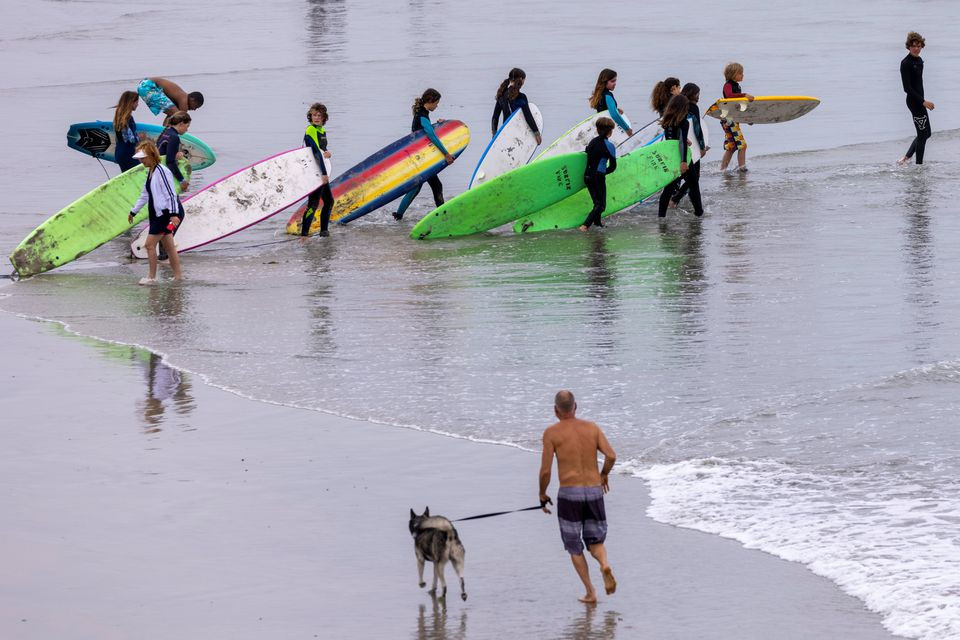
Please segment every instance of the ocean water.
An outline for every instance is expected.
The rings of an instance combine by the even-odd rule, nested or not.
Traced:
[[[0,27],[0,106],[10,129],[0,167],[6,199],[0,207],[0,243],[7,254],[35,225],[104,179],[99,163],[64,147],[68,123],[110,116],[117,96],[145,75],[165,75],[208,95],[190,130],[218,151],[218,163],[192,180],[196,187],[300,142],[306,107],[317,99],[328,104],[335,171],[345,169],[408,130],[411,99],[431,85],[444,94],[437,117],[463,119],[474,133],[470,148],[442,176],[448,198],[464,189],[488,137],[492,93],[510,66],[527,70],[526,93],[542,108],[548,141],[588,114],[586,100],[600,67],[619,70],[618,100],[635,122],[653,117],[646,105],[653,83],[669,74],[701,84],[704,108],[721,89],[723,64],[735,58],[746,66],[744,88],[754,94],[817,94],[824,103],[807,117],[784,125],[745,127],[751,158],[749,175],[718,175],[719,126],[701,179],[708,214],[701,220],[677,210],[661,225],[651,204],[617,215],[602,232],[516,236],[504,231],[452,241],[413,243],[405,233],[430,207],[426,192],[400,225],[383,210],[303,246],[281,233],[286,214],[183,258],[187,282],[144,289],[134,285],[146,268],[126,258],[128,239],[117,239],[69,267],[3,288],[0,309],[63,322],[78,333],[155,349],[171,364],[245,396],[395,425],[536,449],[557,388],[574,390],[583,415],[601,423],[619,453],[620,470],[649,482],[655,519],[724,536],[809,567],[882,614],[890,631],[915,638],[960,638],[960,437],[956,429],[960,375],[960,226],[953,200],[960,169],[960,90],[949,80],[960,59],[942,44],[960,28],[960,13],[951,2],[853,2],[818,7],[793,3],[705,5],[679,20],[674,8],[593,2],[589,22],[574,3],[328,2],[170,2],[162,8],[101,2],[29,2]],[[917,28],[928,38],[926,80],[934,132],[923,168],[894,166],[912,131],[897,73],[905,30]],[[152,361],[144,374],[158,404],[144,426],[163,430],[163,403],[189,413],[164,365]],[[165,34],[173,15],[178,44],[172,55],[155,55],[142,44]],[[264,425],[265,437],[282,437],[283,425]],[[142,106],[137,119],[155,121]]]

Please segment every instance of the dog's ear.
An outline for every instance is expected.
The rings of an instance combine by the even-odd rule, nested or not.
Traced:
[[[424,516],[425,517],[429,517],[429,507],[425,507]]]
[[[417,517],[413,509],[411,507],[410,512],[410,516],[411,520]]]

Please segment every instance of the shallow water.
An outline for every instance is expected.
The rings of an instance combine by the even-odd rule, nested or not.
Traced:
[[[407,131],[410,99],[431,84],[445,94],[436,116],[467,121],[475,141],[442,177],[448,197],[462,191],[487,140],[491,93],[510,65],[528,71],[527,94],[543,110],[548,140],[587,115],[585,100],[600,66],[620,71],[619,103],[639,122],[653,81],[670,74],[702,85],[704,107],[722,85],[722,64],[735,57],[748,68],[743,88],[755,94],[817,94],[824,104],[800,121],[747,129],[752,171],[746,176],[718,176],[715,152],[702,177],[708,214],[702,221],[676,211],[661,225],[649,204],[615,217],[604,231],[518,237],[505,233],[417,244],[404,235],[429,206],[426,192],[400,226],[383,210],[302,247],[281,233],[285,215],[185,257],[186,283],[146,289],[133,286],[146,267],[126,260],[126,241],[120,238],[67,268],[5,288],[2,309],[67,322],[75,332],[151,347],[212,383],[255,398],[536,449],[557,388],[574,389],[583,414],[603,424],[625,468],[649,480],[655,518],[724,535],[809,566],[864,600],[896,633],[927,638],[960,637],[960,544],[957,539],[960,438],[953,426],[958,407],[960,228],[951,201],[960,170],[960,118],[947,107],[960,97],[946,70],[957,68],[957,54],[934,46],[959,26],[950,2],[923,3],[927,94],[942,107],[931,114],[934,133],[923,169],[893,167],[911,130],[897,76],[902,33],[916,17],[916,4],[855,2],[820,12],[788,3],[765,12],[735,11],[737,40],[729,36],[731,10],[706,8],[674,30],[669,8],[594,4],[611,25],[585,28],[578,5],[528,2],[520,11],[440,1],[391,4],[316,2],[172,4],[162,12],[92,2],[37,2],[0,28],[0,60],[9,71],[0,81],[4,120],[18,122],[0,166],[6,192],[0,238],[7,253],[34,225],[103,180],[98,163],[64,147],[63,134],[69,122],[110,117],[113,100],[145,74],[165,74],[208,94],[191,130],[218,151],[218,163],[193,180],[197,186],[299,142],[306,105],[320,98],[331,108],[330,137],[336,173]],[[169,11],[182,17],[176,30],[188,48],[161,63],[130,53],[166,23]],[[144,369],[149,384],[156,384],[154,366]]]

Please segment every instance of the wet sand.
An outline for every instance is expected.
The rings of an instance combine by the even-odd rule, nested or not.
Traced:
[[[560,542],[555,516],[527,512],[458,524],[466,549],[467,602],[458,599],[453,571],[447,568],[451,593],[443,604],[419,589],[407,520],[410,507],[455,518],[536,504],[539,456],[530,452],[363,422],[251,400],[205,385],[199,377],[185,372],[166,398],[155,390],[166,377],[158,359],[140,350],[72,336],[58,326],[0,314],[4,351],[0,372],[3,444],[0,454],[0,567],[0,637],[11,639],[88,638],[601,638],[889,638],[877,615],[803,567],[703,533],[661,525],[644,516],[649,499],[643,482],[620,474],[612,478],[607,503],[610,531],[607,548],[620,586],[615,596],[605,596],[595,563],[590,566],[601,596],[596,607],[577,603],[581,588]],[[552,415],[544,406],[544,427]]]

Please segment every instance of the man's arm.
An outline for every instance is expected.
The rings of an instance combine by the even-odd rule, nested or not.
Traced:
[[[609,485],[608,476],[613,467],[616,460],[616,456],[615,452],[602,431],[598,426],[598,450],[603,454],[605,458],[603,466],[601,470],[601,482],[604,492],[609,492]]]
[[[539,498],[542,503],[550,499],[546,492],[550,482],[553,459],[555,452],[555,447],[551,439],[545,431],[543,439],[543,448],[539,478]],[[543,510],[547,513],[551,512],[544,505]]]

